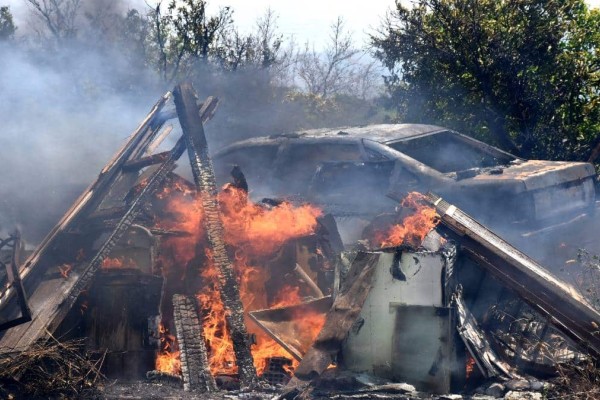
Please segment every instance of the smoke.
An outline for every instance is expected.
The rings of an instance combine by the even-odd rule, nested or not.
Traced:
[[[2,123],[0,134],[0,157],[3,167],[0,176],[0,231],[4,235],[18,226],[22,229],[25,240],[36,243],[46,234],[86,186],[91,182],[156,100],[158,91],[139,92],[133,93],[126,89],[119,89],[119,73],[125,64],[114,49],[108,54],[89,50],[82,53],[76,44],[65,47],[51,57],[41,56],[13,45],[5,44],[0,47],[0,92],[4,97],[0,104],[0,116]]]

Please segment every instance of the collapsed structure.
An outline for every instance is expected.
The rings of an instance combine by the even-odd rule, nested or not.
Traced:
[[[212,117],[219,101],[211,97],[198,104],[191,86],[184,83],[162,97],[132,136],[18,271],[19,235],[9,238],[13,252],[5,289],[0,295],[0,357],[10,357],[50,337],[84,337],[88,350],[110,350],[104,364],[108,375],[130,379],[149,378],[171,377],[187,390],[208,392],[227,387],[233,379],[240,388],[256,388],[261,377],[272,384],[287,384],[283,398],[309,392],[328,368],[372,375],[397,382],[408,382],[423,391],[442,393],[465,390],[470,379],[492,378],[506,380],[547,373],[555,362],[585,355],[600,356],[600,314],[573,289],[463,212],[434,195],[414,197],[401,206],[413,213],[399,222],[390,220],[387,228],[372,227],[369,247],[353,253],[344,264],[343,249],[333,219],[308,205],[297,206],[267,198],[259,206],[248,201],[248,187],[241,170],[232,171],[233,183],[218,192],[202,124]],[[501,335],[514,336],[514,322],[530,311],[538,319],[518,333],[528,341],[512,342]],[[174,128],[165,124],[177,116],[183,134],[169,151],[156,152]],[[175,163],[187,149],[194,184],[174,173]],[[541,344],[551,339],[563,352],[559,355]],[[252,221],[261,220],[262,235],[252,231]]]

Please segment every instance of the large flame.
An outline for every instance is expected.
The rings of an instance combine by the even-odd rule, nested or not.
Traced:
[[[414,211],[399,223],[393,225],[386,230],[375,233],[374,244],[382,248],[399,246],[405,244],[415,247],[419,246],[426,236],[439,222],[439,218],[434,208],[426,204],[424,195],[417,192],[411,192],[402,200],[401,205],[403,209],[409,209]]]
[[[225,233],[225,240],[234,253],[231,258],[238,278],[241,300],[246,311],[270,307],[298,304],[301,300],[299,287],[283,286],[276,295],[274,304],[268,304],[265,285],[270,276],[267,269],[257,263],[257,259],[267,260],[287,241],[314,233],[321,211],[313,206],[305,205],[297,207],[285,202],[269,209],[249,202],[247,192],[227,184],[219,194],[219,202]],[[205,233],[202,227],[203,214],[200,199],[195,198],[195,193],[184,187],[174,187],[171,191],[165,190],[158,195],[159,199],[166,201],[166,217],[158,223],[160,228],[188,232],[187,236],[170,237],[161,244],[161,262],[164,275],[178,271],[181,280],[185,279],[186,264],[199,261],[194,258],[198,255],[199,244],[205,243]],[[212,254],[205,249],[199,270],[203,286],[196,295],[203,318],[203,330],[209,354],[209,366],[213,375],[237,373],[232,341],[226,325],[226,311],[222,303],[219,291],[219,273],[212,260]],[[255,341],[251,348],[258,374],[265,370],[269,358],[276,357],[292,358],[287,352],[248,319],[247,326]],[[320,315],[300,316],[306,320],[301,334],[310,337],[306,340],[312,341],[324,322],[319,320]],[[172,369],[169,359],[174,353],[163,351],[155,364],[158,370]]]

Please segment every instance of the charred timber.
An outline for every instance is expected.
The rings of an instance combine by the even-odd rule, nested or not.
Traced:
[[[155,154],[137,159],[126,162],[123,166],[123,170],[128,171],[137,171],[148,166],[163,163],[169,156],[169,151]]]
[[[580,348],[590,352],[596,359],[600,359],[600,314],[573,287],[561,281],[532,259],[518,250],[458,208],[448,203],[438,196],[430,193],[427,198],[436,209],[441,218],[441,223],[455,233],[462,248],[472,258],[515,292],[533,308],[546,318],[563,333],[575,341]]]
[[[176,333],[180,351],[181,366],[184,390],[189,391],[211,392],[217,389],[214,379],[210,372],[206,346],[202,328],[195,299],[184,295],[175,294],[172,299],[174,312],[174,318]]]
[[[205,215],[203,220],[207,233],[208,243],[213,252],[214,262],[219,272],[220,296],[227,311],[226,318],[233,344],[239,376],[242,387],[251,387],[257,384],[257,376],[250,348],[249,339],[244,321],[243,307],[235,274],[227,252],[217,197],[217,190],[212,163],[209,156],[207,140],[205,136],[201,119],[196,110],[196,97],[191,84],[181,84],[174,89],[174,100],[188,151],[196,188],[201,200]]]

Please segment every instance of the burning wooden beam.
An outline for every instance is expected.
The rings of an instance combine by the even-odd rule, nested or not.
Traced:
[[[219,271],[220,294],[224,305],[227,310],[226,317],[233,344],[240,380],[242,387],[250,387],[255,385],[257,381],[257,376],[251,352],[249,339],[244,320],[243,307],[235,274],[228,256],[224,236],[224,232],[217,197],[217,190],[212,163],[209,156],[208,147],[201,119],[197,111],[196,98],[193,88],[190,84],[181,84],[174,89],[174,100],[188,151],[196,188],[201,200],[205,215],[203,222],[206,228],[209,245],[213,252],[214,261]]]
[[[184,390],[188,391],[195,390],[203,392],[211,392],[217,389],[215,381],[209,370],[206,345],[202,327],[198,314],[198,310],[195,299],[183,295],[175,294],[172,299],[174,312],[174,318],[177,338],[180,350],[181,368],[183,379]]]
[[[430,193],[427,197],[434,206],[441,217],[441,223],[455,233],[463,250],[479,264],[489,271],[509,288],[514,291],[534,309],[547,318],[562,332],[573,340],[582,348],[592,353],[596,358],[600,357],[600,315],[577,290],[554,276],[538,263],[508,243],[465,213],[436,195]]]

